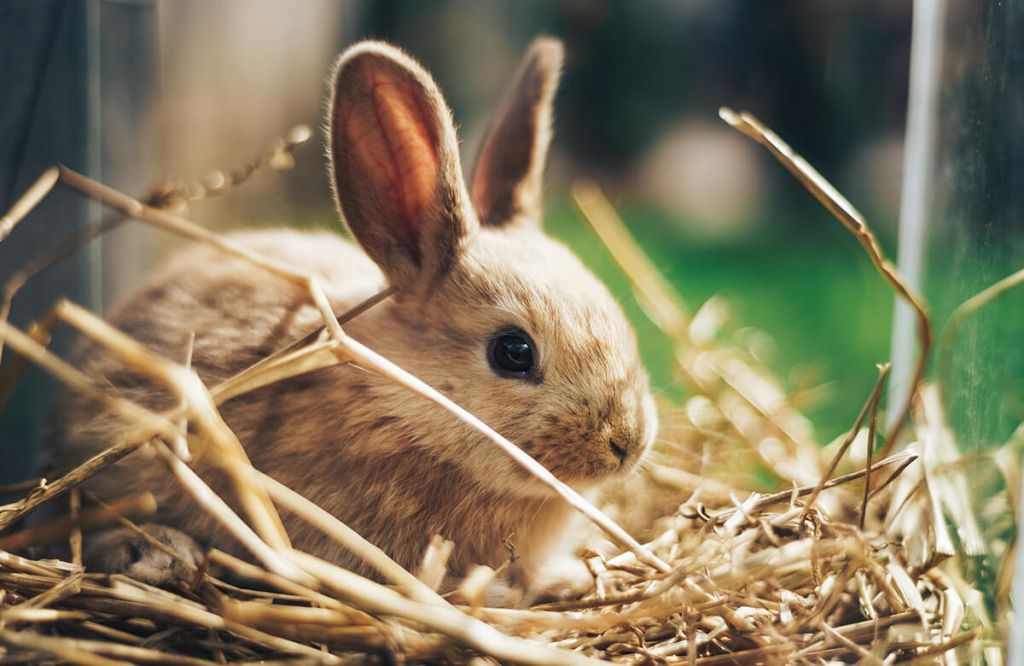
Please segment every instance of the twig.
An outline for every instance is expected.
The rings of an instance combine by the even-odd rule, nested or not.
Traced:
[[[208,554],[210,562],[224,567],[230,571],[232,575],[267,586],[269,588],[276,588],[286,593],[307,599],[316,605],[327,608],[351,608],[338,600],[297,582],[261,568],[254,564],[245,561],[217,549],[212,549]]]
[[[276,138],[264,152],[242,165],[231,169],[219,169],[209,172],[201,181],[185,182],[168,182],[162,183],[151,189],[147,203],[157,208],[173,208],[182,204],[194,202],[228,193],[246,182],[258,171],[266,167],[279,171],[291,169],[294,164],[293,153],[312,139],[312,130],[306,125],[298,125],[293,127],[281,137]]]
[[[31,651],[48,653],[70,662],[90,666],[131,666],[131,662],[106,658],[83,649],[81,645],[72,639],[50,637],[30,632],[16,632],[0,628],[0,643],[13,647]]]
[[[293,550],[291,557],[293,562],[318,579],[337,594],[356,603],[368,612],[396,616],[415,622],[450,636],[463,644],[494,656],[499,659],[522,664],[547,665],[593,665],[604,663],[576,653],[560,650],[538,642],[514,638],[498,631],[492,627],[451,607],[420,603],[406,598],[394,591],[305,553]]]
[[[233,241],[223,237],[186,219],[163,210],[151,207],[116,190],[63,166],[58,166],[61,181],[84,194],[123,213],[175,233],[212,246],[231,256],[242,259],[271,273],[305,288],[322,317],[327,328],[335,338],[343,334],[335,319],[328,300],[315,276],[291,268],[261,255]]]
[[[828,468],[822,475],[817,485],[806,502],[799,521],[802,523],[813,506],[818,495],[825,486],[829,476],[833,473],[843,457],[856,438],[865,419],[869,412],[877,406],[881,390],[890,367],[888,364],[880,366],[879,377],[872,392],[860,412],[847,437],[839,447]],[[870,460],[869,465],[865,473],[870,474]]]
[[[572,183],[572,192],[574,199],[584,216],[608,250],[637,287],[635,291],[648,314],[668,336],[675,340],[686,339],[689,319],[685,305],[678,293],[639,246],[619,220],[617,213],[595,182],[587,180],[578,180]]]
[[[856,237],[881,275],[901,298],[911,305],[916,314],[919,343],[918,358],[912,375],[907,397],[898,417],[892,421],[892,426],[880,455],[884,457],[890,453],[909,416],[912,403],[925,369],[932,340],[930,317],[923,297],[908,285],[895,266],[886,259],[876,238],[859,211],[807,162],[776,134],[750,113],[737,113],[723,106],[718,115],[728,124],[767,148],[778,161],[789,170],[804,187]]]
[[[981,629],[977,628],[972,630],[961,633],[947,640],[925,648],[912,654],[915,656],[908,664],[914,664],[927,662],[932,663],[934,656],[948,652],[955,648],[972,642],[978,639],[981,634]]]
[[[15,508],[0,512],[0,532],[17,520],[46,502],[68,491],[140,447],[141,443],[127,442],[112,446],[83,463],[76,468],[53,483],[46,485],[38,491],[30,494],[20,502],[16,504]]]
[[[951,346],[964,321],[978,311],[1012,290],[1024,284],[1024,268],[992,284],[960,304],[953,311],[948,318],[938,346],[939,363],[943,364],[948,361]]]
[[[312,525],[373,567],[376,571],[404,589],[411,597],[425,603],[448,605],[446,601],[412,574],[393,560],[382,550],[368,541],[341,521],[320,507],[271,477],[252,468],[249,473],[255,483],[261,484],[276,501]]]
[[[904,470],[912,463],[917,460],[917,456],[907,456],[904,462],[894,470],[886,480],[875,488],[871,493],[869,500],[873,498],[880,493],[887,487],[897,478],[901,475]],[[879,464],[873,467],[878,468]]]
[[[184,489],[235,538],[241,543],[270,570],[292,580],[308,585],[308,579],[276,551],[264,541],[190,468],[176,457],[168,446],[161,441],[153,441],[153,446],[160,457],[169,467]]]
[[[835,487],[863,477],[867,472],[866,468],[834,478],[827,481],[822,485],[806,486],[782,491],[760,497],[747,510],[759,510],[776,503],[788,501],[795,497],[799,497]],[[889,483],[911,464],[918,459],[916,455],[904,452],[896,454],[873,464],[870,470],[875,471],[897,462],[902,463],[887,481]],[[737,511],[737,508],[729,508],[715,515],[715,522],[720,522]]]
[[[222,195],[243,184],[257,171],[268,166],[278,170],[291,168],[294,163],[292,153],[310,140],[312,133],[306,125],[299,125],[289,130],[284,137],[279,138],[263,153],[240,167],[226,171],[219,170],[212,172],[201,182],[156,185],[141,201],[154,208],[167,208],[217,195]],[[27,282],[89,241],[115,228],[127,220],[126,215],[108,217],[88,225],[65,240],[29,261],[7,279],[0,291],[0,320],[7,321],[13,299]],[[0,221],[0,243],[15,226],[31,212],[52,189],[60,177],[55,166],[45,172]],[[0,339],[0,361],[3,357],[4,341]]]
[[[55,585],[47,590],[18,605],[18,610],[44,609],[65,599],[80,593],[82,588],[83,573],[78,571],[65,578]],[[5,614],[4,619],[8,619]]]
[[[864,530],[868,503],[870,498],[871,478],[871,466],[875,444],[878,408],[880,400],[880,392],[876,392],[872,403],[868,435],[866,446],[866,461],[863,496],[859,520],[859,529]],[[886,376],[891,368],[890,364],[879,365],[879,383]]]
[[[45,170],[40,176],[11,207],[6,215],[0,218],[0,243],[12,232],[16,225],[30,213],[50,192],[59,180],[59,168],[54,166]]]
[[[257,531],[273,546],[287,548],[289,543],[281,521],[269,499],[260,487],[243,483],[237,463],[248,464],[248,458],[240,442],[223,421],[205,387],[195,373],[152,352],[140,343],[108,324],[97,316],[70,302],[62,301],[54,310],[58,318],[66,322],[110,352],[114,358],[162,384],[187,407],[187,412],[204,440],[211,444],[212,458],[230,479],[242,505],[252,520]],[[172,432],[161,431],[162,436],[172,439],[177,436],[178,428],[172,425]]]
[[[871,664],[875,664],[878,666],[882,666],[881,661],[862,647],[858,645],[838,632],[832,627],[823,621],[818,624],[822,629],[831,639],[840,643],[847,648],[853,653],[862,658],[860,663]]]
[[[105,507],[99,507],[85,510],[79,518],[73,514],[50,522],[20,530],[10,535],[0,538],[0,549],[13,551],[40,544],[48,543],[60,537],[78,532],[78,565],[81,561],[81,530],[93,528],[114,522],[118,516],[126,514],[148,514],[156,511],[156,502],[150,492],[118,500]]]

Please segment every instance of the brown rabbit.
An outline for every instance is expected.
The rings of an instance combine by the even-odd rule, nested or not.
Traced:
[[[333,234],[279,230],[243,233],[233,238],[251,249],[320,276],[335,311],[343,311],[390,283],[396,294],[345,325],[348,333],[465,406],[578,490],[588,491],[632,469],[654,437],[657,417],[633,333],[615,300],[566,247],[542,233],[540,211],[543,166],[550,139],[551,108],[562,59],[561,43],[545,37],[532,44],[516,81],[480,151],[469,193],[463,181],[454,124],[436,84],[417,62],[390,45],[365,41],[346,50],[337,64],[328,119],[331,172],[338,205],[360,248]],[[527,581],[558,548],[571,513],[565,504],[493,445],[438,407],[356,367],[339,366],[306,374],[226,402],[221,412],[258,467],[325,508],[412,570],[434,534],[455,542],[448,570],[457,577],[475,562],[497,567],[509,558],[508,539],[518,556],[517,580]],[[195,333],[193,365],[205,383],[216,384],[318,326],[319,319],[303,290],[204,245],[182,254],[111,316],[114,324],[167,358],[182,361],[190,333]],[[93,479],[91,489],[105,499],[146,488],[158,496],[160,524],[146,529],[194,561],[200,556],[194,542],[237,550],[212,519],[193,504],[145,448]],[[69,396],[55,434],[54,458],[66,468],[110,445],[121,424],[85,400]],[[128,572],[158,583],[167,571],[163,554],[126,530],[92,538],[87,560],[94,568]],[[90,374],[103,376],[123,394],[152,406],[171,406],[166,394],[88,348],[81,356]],[[284,516],[294,546],[370,575],[360,561],[303,523]],[[218,492],[230,497],[228,486],[199,456],[196,468]]]

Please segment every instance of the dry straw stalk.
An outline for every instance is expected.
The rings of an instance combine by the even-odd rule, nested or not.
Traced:
[[[0,371],[0,400],[10,394],[23,366],[21,359],[37,363],[63,383],[97,398],[132,424],[118,443],[60,479],[18,487],[24,498],[0,509],[0,646],[0,660],[47,657],[83,663],[211,663],[268,661],[331,663],[469,660],[485,655],[506,662],[538,664],[595,663],[597,658],[625,663],[703,664],[807,661],[854,657],[868,663],[930,659],[978,641],[978,630],[962,631],[965,609],[976,612],[965,581],[936,572],[934,548],[926,566],[910,567],[901,544],[913,521],[901,523],[903,532],[883,532],[891,515],[927,517],[931,530],[942,515],[941,494],[927,491],[947,480],[942,469],[928,469],[930,483],[904,484],[919,454],[908,452],[851,465],[848,453],[866,418],[871,443],[885,368],[845,446],[828,457],[777,381],[745,353],[707,333],[708,320],[718,317],[707,305],[692,318],[594,185],[578,184],[573,190],[581,207],[631,279],[648,312],[676,344],[679,371],[719,420],[697,424],[682,416],[681,434],[660,444],[646,473],[608,498],[618,520],[599,510],[472,414],[345,334],[343,323],[389,295],[386,291],[347,313],[333,314],[314,277],[258,256],[168,210],[239,185],[258,167],[283,165],[304,134],[297,132],[232,177],[210,178],[203,185],[163,187],[140,202],[60,166],[47,171],[0,222],[0,242],[61,182],[129,216],[213,246],[304,287],[322,315],[324,326],[218,386],[204,387],[185,358],[181,364],[160,359],[79,307],[63,302],[27,333],[6,323],[10,302],[24,283],[120,218],[105,221],[28,263],[6,286],[0,309],[0,339],[19,355]],[[590,588],[533,608],[487,608],[434,590],[332,515],[255,468],[216,410],[224,400],[304,372],[338,363],[354,363],[436,403],[479,431],[588,518],[595,528],[582,556],[594,579]],[[121,514],[146,504],[144,496],[92,513],[82,508],[36,532],[15,529],[21,519],[142,446],[154,448],[178,482],[254,555],[251,563],[214,550],[206,562],[254,584],[253,588],[223,582],[201,567],[188,588],[163,591],[122,577],[82,573],[80,550],[88,518],[138,527]],[[90,337],[132,369],[158,379],[177,400],[175,408],[157,413],[114,396],[45,348],[56,325],[65,324]],[[388,586],[293,549],[276,510],[280,505],[364,559]],[[924,309],[881,255],[862,219],[808,166],[795,168],[857,236],[896,291]],[[767,495],[744,490],[746,479],[728,471],[729,457],[753,454],[777,475],[782,490]],[[201,447],[232,477],[240,514],[190,467],[190,448]],[[2,547],[45,538],[69,538],[74,554],[68,562],[22,557]],[[724,114],[744,130],[765,142],[789,166],[798,159],[780,140],[749,117]],[[622,524],[647,539],[642,544]]]

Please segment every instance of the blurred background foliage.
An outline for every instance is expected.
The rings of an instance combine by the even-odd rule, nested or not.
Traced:
[[[67,65],[83,80],[59,90],[98,90],[78,133],[99,143],[89,160],[68,154],[69,140],[46,151],[25,142],[17,152],[19,128],[52,133],[76,117],[51,113],[45,122],[21,120],[22,109],[47,108],[45,86],[35,105],[10,104],[0,125],[4,164],[13,164],[3,206],[42,169],[17,155],[69,163],[124,191],[141,194],[162,178],[194,180],[210,170],[244,163],[294,124],[320,125],[330,64],[335,53],[363,36],[390,40],[405,48],[434,73],[460,124],[465,168],[470,169],[477,145],[527,43],[540,33],[561,36],[568,49],[548,176],[548,229],[574,247],[620,298],[636,325],[656,386],[671,399],[682,398],[668,346],[639,309],[627,285],[569,201],[568,186],[577,176],[598,180],[643,246],[685,298],[692,311],[716,294],[730,303],[735,338],[770,365],[788,387],[804,396],[820,440],[829,441],[850,425],[875,379],[875,364],[889,359],[893,298],[854,240],[761,149],[717,120],[719,105],[753,112],[786,139],[865,213],[890,257],[895,258],[912,16],[910,0],[641,0],[420,0],[307,0],[289,4],[272,0],[3,0],[0,21],[12,38],[0,50],[4,89],[54,76],[53,49],[72,49]],[[1024,86],[1013,37],[1021,37],[1021,3],[950,2],[935,194],[942,201],[926,291],[941,319],[959,302],[1024,263],[1020,210],[1022,164],[1020,109],[1003,114],[1000,95],[1018,101]],[[202,224],[219,229],[268,224],[340,228],[326,183],[322,144],[300,151],[293,172],[261,174],[228,197],[196,203],[188,213]],[[1003,441],[1024,416],[1024,358],[1005,344],[1022,331],[1019,298],[985,330],[965,330],[959,344],[984,351],[986,367],[970,351],[949,372],[964,377],[953,400],[966,422],[990,408],[999,414],[985,440]],[[112,234],[87,261],[92,306],[101,308],[123,297],[179,241],[136,225]],[[15,304],[14,320],[24,323],[53,299],[42,296]],[[978,375],[1001,372],[997,405]],[[45,420],[41,408],[25,399],[26,408],[6,418]],[[79,70],[69,35],[83,35],[85,63]],[[3,275],[14,266],[0,254]]]

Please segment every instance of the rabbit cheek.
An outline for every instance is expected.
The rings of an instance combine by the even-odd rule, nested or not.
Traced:
[[[596,469],[591,455],[581,453],[580,447],[587,448],[586,440],[568,432],[571,428],[561,427],[552,432],[546,432],[523,440],[520,444],[521,448],[561,480],[574,486],[582,482],[592,482],[608,473],[607,465],[596,465],[601,469]],[[525,469],[517,465],[515,471],[516,476],[523,480],[532,479],[532,475]],[[584,483],[585,488],[593,483]]]
[[[558,476],[561,476],[562,468],[565,467],[565,456],[559,452],[557,439],[547,435],[539,435],[525,441],[521,447],[536,460]]]

